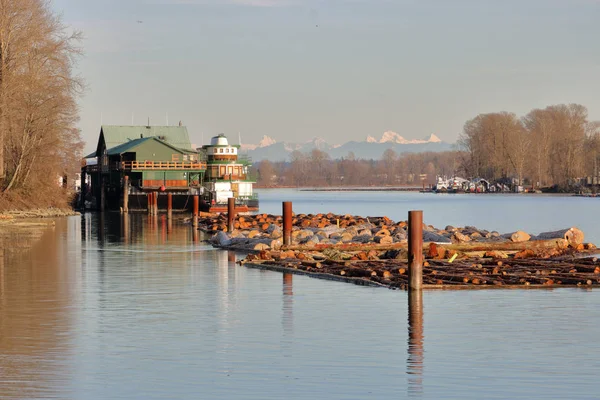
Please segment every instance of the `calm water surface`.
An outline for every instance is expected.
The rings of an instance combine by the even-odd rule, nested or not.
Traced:
[[[411,298],[404,292],[368,288],[235,266],[236,253],[213,250],[187,227],[143,215],[134,215],[124,219],[118,214],[91,214],[61,220],[28,252],[0,254],[0,399],[58,398],[63,399],[284,399],[496,398],[597,399],[600,370],[600,291],[584,290],[429,292]],[[426,222],[436,225],[472,225],[506,232],[518,228],[536,232],[576,225],[585,231],[589,240],[600,242],[600,228],[594,226],[600,200],[557,197],[493,196],[439,196],[408,193],[317,193],[279,190],[261,192],[261,211],[280,214],[282,200],[293,200],[295,212],[334,212],[367,215],[385,215],[397,220],[406,218],[408,209],[424,209]]]

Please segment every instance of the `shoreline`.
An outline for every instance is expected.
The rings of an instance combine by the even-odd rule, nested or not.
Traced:
[[[39,208],[38,209],[22,210],[12,210],[0,211],[0,221],[11,221],[23,219],[39,219],[64,217],[81,215],[81,212],[68,208],[49,208],[45,209]]]
[[[513,192],[449,192],[447,193],[443,192],[437,193],[429,189],[424,189],[421,187],[404,187],[400,186],[396,187],[377,186],[337,187],[307,187],[285,186],[272,187],[260,186],[255,186],[256,189],[263,190],[272,190],[291,189],[303,192],[365,192],[369,191],[378,192],[407,192],[442,195],[492,195],[531,196],[548,197],[552,196],[557,197],[565,197],[600,198],[600,194],[586,193],[566,192],[562,193],[558,192],[523,192],[519,193]]]

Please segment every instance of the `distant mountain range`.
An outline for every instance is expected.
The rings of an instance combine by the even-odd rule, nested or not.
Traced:
[[[272,138],[265,135],[258,144],[241,144],[241,154],[248,154],[255,162],[264,160],[275,161],[289,161],[289,155],[296,150],[307,154],[316,148],[329,154],[332,159],[339,159],[347,156],[352,152],[357,159],[380,159],[386,149],[391,149],[398,153],[437,152],[451,150],[453,145],[442,141],[434,133],[423,139],[406,139],[395,132],[386,131],[379,140],[369,135],[363,142],[352,141],[339,145],[331,145],[321,138],[314,138],[304,143],[278,142]]]

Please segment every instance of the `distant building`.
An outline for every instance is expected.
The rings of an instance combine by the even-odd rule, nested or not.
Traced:
[[[110,209],[118,209],[123,206],[123,201],[126,193],[129,200],[129,209],[147,209],[147,193],[171,193],[175,209],[190,208],[192,203],[190,195],[200,195],[206,210],[217,211],[226,206],[228,197],[235,197],[240,210],[258,208],[258,201],[252,190],[253,182],[247,179],[249,161],[238,158],[238,146],[229,144],[225,135],[213,136],[210,145],[197,149],[191,144],[186,126],[109,126],[103,125],[100,130],[100,134],[95,152],[86,156],[82,163],[82,179],[83,185],[80,199],[82,208]],[[165,196],[159,196],[159,203],[166,203]],[[166,204],[159,204],[160,209]]]

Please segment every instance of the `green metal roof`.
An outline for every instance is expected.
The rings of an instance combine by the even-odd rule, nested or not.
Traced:
[[[101,125],[101,134],[103,134],[107,150],[133,140],[148,137],[155,137],[177,148],[188,150],[194,150],[191,145],[187,128],[183,126],[125,126]]]
[[[145,137],[131,140],[127,142],[114,147],[108,149],[107,152],[108,155],[116,155],[125,153],[130,152],[142,144],[148,141],[152,140],[156,141],[181,153],[194,153],[196,152],[188,149],[179,148],[163,140],[161,140],[156,137]]]
[[[127,142],[108,149],[107,152],[108,155],[116,155],[128,152],[135,148],[139,145],[149,140],[155,139],[151,137],[145,137],[147,138],[142,138],[131,140]]]

